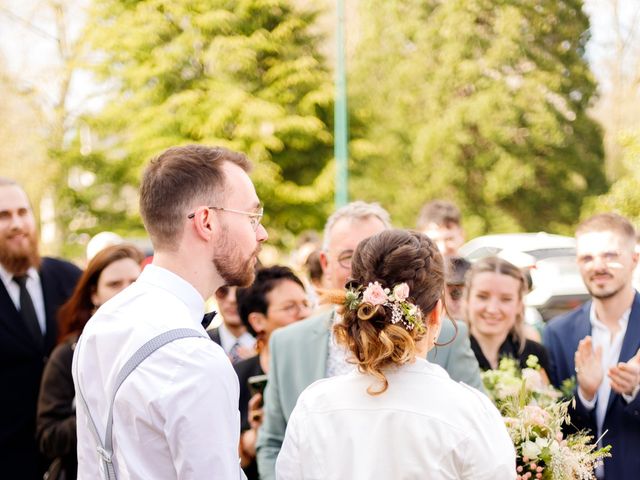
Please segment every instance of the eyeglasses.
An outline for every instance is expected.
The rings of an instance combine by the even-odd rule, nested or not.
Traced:
[[[462,298],[464,291],[464,287],[459,285],[451,284],[446,286],[448,292],[451,299],[451,300],[456,301],[460,300]]]
[[[232,209],[223,207],[211,206],[207,206],[208,209],[215,210],[223,211],[245,215],[250,218],[251,225],[254,231],[256,231],[261,223],[262,218],[264,213],[263,207],[261,207],[255,212],[249,212]],[[193,219],[195,216],[195,212],[191,212],[187,217],[189,219]]]
[[[580,265],[585,266],[590,266],[597,259],[595,258],[599,258],[606,264],[613,264],[617,265],[622,255],[620,252],[614,251],[608,251],[597,254],[587,254],[581,255],[577,257],[577,261]]]
[[[311,305],[309,301],[303,301],[305,302],[298,303],[296,302],[274,309],[274,312],[281,312],[287,315],[292,316],[300,316],[303,311],[307,316],[311,309]]]
[[[353,250],[347,250],[340,252],[337,257],[337,260],[340,266],[344,268],[349,269],[351,268],[352,259],[354,252]]]

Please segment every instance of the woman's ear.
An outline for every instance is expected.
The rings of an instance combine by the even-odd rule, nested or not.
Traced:
[[[248,321],[256,333],[261,333],[265,331],[266,327],[267,318],[264,314],[257,312],[251,312],[248,317]]]
[[[429,314],[428,319],[428,326],[439,326],[441,322],[444,311],[444,305],[441,298],[436,304],[436,305],[433,309]]]

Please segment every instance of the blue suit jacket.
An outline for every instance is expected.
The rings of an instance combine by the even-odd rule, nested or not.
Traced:
[[[608,431],[603,438],[603,444],[610,444],[612,457],[605,460],[604,465],[606,479],[612,480],[637,478],[640,467],[640,400],[640,393],[630,404],[626,402],[622,396],[612,391],[609,399],[602,432]],[[559,386],[564,380],[573,376],[575,371],[574,356],[580,340],[592,332],[589,317],[591,302],[587,302],[581,307],[569,313],[551,320],[544,331],[544,343],[548,350],[551,364],[550,378],[554,385]],[[619,361],[625,362],[635,355],[640,347],[640,295],[636,292],[632,306],[628,324],[621,351]],[[596,429],[595,409],[588,413],[576,394],[576,408],[571,414],[572,423],[579,428],[589,428],[595,436]]]
[[[270,338],[270,364],[264,402],[265,408],[264,420],[257,440],[257,460],[261,480],[271,480],[275,478],[275,462],[283,442],[287,423],[300,394],[304,389],[314,382],[325,377],[330,337],[330,331],[334,310],[332,309],[315,316],[274,331]],[[434,348],[429,352],[428,360],[443,367],[454,380],[482,389],[478,363],[471,349],[466,326],[461,322],[457,322],[459,332],[455,340],[447,346]],[[453,338],[455,331],[450,321],[443,319],[442,328],[438,341],[442,343],[448,342]]]

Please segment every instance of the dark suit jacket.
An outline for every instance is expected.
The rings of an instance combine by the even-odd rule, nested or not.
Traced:
[[[56,313],[60,305],[69,298],[81,273],[77,267],[67,262],[50,258],[43,258],[39,273],[43,292],[46,315],[46,333],[43,346],[39,347],[29,333],[2,282],[0,282],[0,383],[4,391],[0,398],[0,466],[3,478],[32,480],[40,479],[47,462],[39,455],[35,437],[35,424],[36,408],[41,377],[45,363],[56,342],[57,330]]]
[[[221,346],[222,346],[221,340],[219,332],[219,327],[217,327],[206,331],[211,339],[216,343]]]
[[[628,405],[622,396],[612,391],[609,400],[602,431],[608,431],[603,438],[603,444],[610,444],[612,457],[604,460],[605,475],[607,480],[618,480],[636,478],[640,469],[640,405],[640,394]],[[574,355],[580,340],[592,332],[589,317],[591,302],[588,302],[581,307],[569,313],[551,320],[544,331],[544,343],[548,350],[551,364],[550,379],[554,385],[559,386],[562,381],[575,375]],[[640,349],[640,295],[636,293],[633,303],[619,361],[626,362]],[[595,410],[588,413],[576,394],[576,409],[571,414],[572,423],[579,428],[589,428],[595,435],[596,429]]]

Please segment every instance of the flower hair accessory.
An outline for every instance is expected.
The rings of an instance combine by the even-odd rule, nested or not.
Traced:
[[[421,334],[424,330],[424,325],[422,319],[422,313],[416,305],[408,301],[409,291],[409,286],[404,282],[394,286],[392,290],[388,288],[383,288],[377,281],[369,284],[365,289],[361,286],[355,289],[351,288],[347,289],[345,300],[345,307],[350,310],[356,311],[359,319],[366,320],[371,319],[379,307],[387,308],[391,310],[391,324],[401,323],[408,332],[417,329]]]

